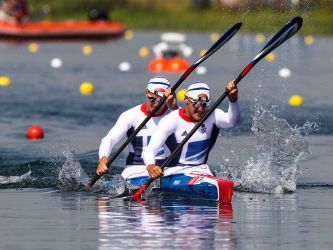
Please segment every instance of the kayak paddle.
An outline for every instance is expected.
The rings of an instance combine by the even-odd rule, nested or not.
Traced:
[[[240,82],[242,78],[246,76],[248,72],[252,69],[254,65],[273,50],[283,43],[296,33],[302,26],[303,20],[301,17],[295,17],[288,23],[274,36],[271,39],[267,44],[260,52],[246,67],[234,81],[236,85]],[[229,90],[226,89],[225,91],[203,117],[194,127],[183,140],[169,156],[163,163],[161,166],[162,170],[167,166],[176,155],[181,150],[184,145],[197,130],[220,104],[229,94]],[[138,189],[131,197],[133,200],[139,199],[144,192],[149,186],[152,183],[154,179],[150,178],[147,182]]]
[[[192,65],[187,69],[176,83],[171,88],[171,92],[174,93],[177,88],[191,73],[195,68],[207,59],[232,38],[241,27],[243,23],[238,23],[234,25],[219,38],[205,54],[201,57]],[[119,148],[112,156],[106,164],[108,168],[110,165],[118,156],[123,150],[134,138],[137,134],[154,115],[160,108],[165,102],[167,98],[164,96],[159,102],[159,103],[142,122],[135,130]],[[96,174],[89,183],[84,186],[87,188],[91,188],[94,184],[101,176]]]

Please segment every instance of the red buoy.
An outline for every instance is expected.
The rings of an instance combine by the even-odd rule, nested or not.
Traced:
[[[38,126],[33,126],[29,128],[28,129],[26,135],[27,139],[32,140],[36,140],[44,138],[44,133],[42,128]]]

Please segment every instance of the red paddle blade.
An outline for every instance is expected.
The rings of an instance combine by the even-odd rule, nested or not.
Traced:
[[[146,184],[143,185],[130,197],[135,200],[136,199],[140,199],[141,197],[141,196],[148,187],[148,185]]]

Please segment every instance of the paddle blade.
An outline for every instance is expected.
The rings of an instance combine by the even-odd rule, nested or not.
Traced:
[[[146,191],[149,185],[147,185],[147,183],[143,185],[130,197],[134,200],[140,199],[142,194]]]
[[[302,26],[303,22],[303,20],[301,17],[297,16],[298,17],[295,17],[275,34],[266,45],[260,52],[253,60],[253,61],[250,63],[255,64],[264,57],[272,51],[286,41],[296,33],[297,33]]]
[[[202,56],[192,65],[186,70],[180,78],[171,89],[173,93],[179,85],[188,77],[195,68],[207,59],[232,38],[242,26],[242,23],[238,23],[234,25],[228,30],[210,47],[206,53]]]
[[[85,187],[88,189],[90,189],[101,176],[96,174],[95,175],[91,180],[89,183],[85,184]]]
[[[194,65],[198,65],[204,61],[214,53],[221,47],[226,43],[238,32],[242,25],[242,23],[238,23],[234,25],[220,37],[206,53],[194,63]]]
[[[295,17],[281,29],[274,35],[266,45],[260,52],[247,66],[235,80],[235,84],[237,84],[253,67],[256,63],[257,63],[264,57],[276,48],[286,41],[296,33],[297,33],[300,28],[301,28],[303,23],[303,19],[301,17],[297,16],[298,17]]]

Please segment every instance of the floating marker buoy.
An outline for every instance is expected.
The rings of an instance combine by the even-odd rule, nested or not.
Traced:
[[[202,75],[207,73],[207,68],[204,66],[200,66],[196,68],[196,72],[198,75]]]
[[[287,78],[291,76],[291,71],[287,68],[283,68],[278,72],[280,73],[278,73],[280,77],[285,78]]]
[[[31,43],[30,45],[29,43],[28,49],[30,53],[34,53],[38,52],[39,48],[38,44],[36,43]]]
[[[261,33],[260,33],[256,35],[256,42],[257,44],[261,44],[264,43],[265,39],[265,35]]]
[[[127,30],[124,35],[125,40],[129,40],[133,39],[134,35],[134,32],[130,30]]]
[[[312,45],[314,42],[314,37],[310,35],[306,35],[308,36],[305,36],[304,41],[306,45]]]
[[[93,93],[94,89],[94,85],[92,83],[88,82],[83,82],[80,86],[80,88],[79,89],[81,94],[84,95],[91,95],[89,94]]]
[[[200,58],[201,57],[207,52],[207,49],[202,49],[199,54]]]
[[[176,94],[176,96],[178,101],[184,101],[185,96],[187,91],[186,89],[183,89],[179,90]]]
[[[2,87],[6,87],[10,85],[11,85],[11,79],[9,77],[5,76],[0,76],[0,86]]]
[[[143,47],[139,49],[139,56],[142,57],[147,57],[148,56],[150,52],[148,48],[144,47]]]
[[[174,71],[178,71],[180,68],[180,63],[177,61],[175,61],[171,63],[171,70]]]
[[[129,71],[131,69],[131,65],[127,62],[123,62],[119,64],[119,70],[125,72]]]
[[[153,73],[166,71],[165,68],[168,64],[167,61],[168,63],[167,59],[163,58],[156,58],[152,60],[148,65],[148,71]]]
[[[265,58],[268,62],[271,62],[275,60],[276,58],[276,54],[273,52],[269,53]]]
[[[301,96],[297,95],[294,95],[290,97],[289,101],[289,105],[292,106],[302,106],[303,104],[303,98]]]
[[[58,58],[53,58],[50,62],[50,66],[53,68],[58,68],[62,67],[62,60]]]
[[[215,42],[219,39],[220,35],[217,33],[212,33],[210,36],[210,38],[211,42]]]
[[[92,54],[93,50],[92,46],[88,45],[86,45],[82,47],[82,53],[87,56],[91,54]]]
[[[33,126],[27,129],[26,138],[30,140],[36,140],[44,138],[44,134],[43,129],[39,126],[35,126],[37,125]]]

